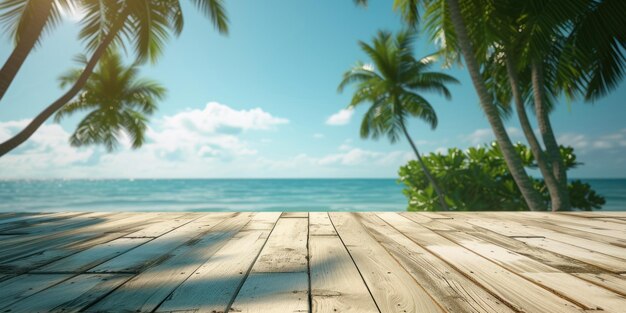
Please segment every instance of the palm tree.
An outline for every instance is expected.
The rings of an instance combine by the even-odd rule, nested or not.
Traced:
[[[145,142],[145,132],[147,128],[148,117],[156,111],[158,100],[162,100],[165,95],[165,88],[154,81],[138,78],[138,67],[137,62],[127,67],[123,65],[121,57],[118,52],[111,52],[104,55],[93,74],[89,78],[85,86],[77,97],[57,111],[54,118],[57,123],[67,116],[80,112],[88,111],[87,115],[80,121],[76,129],[70,138],[70,145],[77,147],[95,144],[103,144],[109,152],[114,150],[122,133],[126,134],[131,140],[132,148],[138,148]],[[60,77],[61,87],[74,83],[81,75],[82,69],[75,69]],[[78,59],[81,64],[85,64],[87,60],[82,54]]]
[[[557,189],[557,196],[551,196],[553,210],[566,210],[570,208],[566,168],[549,117],[554,107],[556,99],[564,92],[570,97],[583,97],[588,101],[596,99],[616,87],[623,76],[623,69],[626,58],[623,51],[626,46],[626,18],[620,13],[626,10],[625,1],[605,0],[530,0],[522,2],[498,0],[493,2],[495,18],[500,20],[491,27],[497,32],[495,37],[498,45],[508,48],[504,55],[510,68],[509,77],[511,81],[517,80],[519,86],[511,90],[524,89],[526,99],[532,106],[546,151],[543,157],[547,166],[539,164],[547,186],[551,189]],[[533,142],[537,140],[531,130],[526,136],[532,149]],[[523,104],[515,104],[519,107],[518,112],[525,114]],[[537,160],[542,152],[532,150]],[[474,22],[482,20],[478,18],[471,18]]]
[[[0,24],[9,32],[15,43],[14,49],[0,70],[0,99],[2,99],[16,75],[26,59],[29,53],[34,49],[40,38],[42,32],[49,31],[55,26],[61,18],[61,9],[68,9],[71,5],[70,0],[5,0],[0,3]]]
[[[557,145],[556,155],[547,153],[543,149],[532,127],[526,111],[525,102],[533,104],[535,100],[531,78],[531,70],[525,61],[530,53],[529,44],[535,25],[529,25],[528,21],[537,24],[539,14],[529,14],[527,7],[540,7],[547,2],[534,6],[531,0],[523,3],[509,2],[502,0],[493,2],[489,9],[470,19],[472,23],[471,29],[480,29],[482,33],[481,40],[486,41],[484,45],[489,47],[489,57],[483,65],[483,76],[498,105],[507,106],[513,101],[522,130],[529,143],[530,150],[536,161],[550,195],[552,210],[569,210],[570,206],[568,191],[567,180],[559,180],[564,175],[558,165],[562,160]],[[546,20],[552,20],[552,24],[559,24],[566,17],[576,12],[581,8],[572,8],[564,4],[560,4],[566,7],[557,17],[544,13],[540,20],[546,29]],[[486,31],[492,34],[485,35]]]
[[[480,69],[487,47],[473,41],[471,35],[477,35],[478,31],[470,32],[464,19],[463,12],[481,12],[484,8],[472,1],[463,1],[463,9],[459,0],[394,0],[394,7],[399,10],[407,23],[414,28],[419,19],[418,6],[424,4],[427,9],[434,10],[438,7],[443,13],[438,23],[430,23],[436,28],[431,30],[434,36],[445,39],[445,53],[449,56],[457,56],[462,55],[479,98],[479,104],[486,116],[502,152],[505,161],[530,210],[535,211],[542,211],[546,209],[540,194],[534,188],[531,180],[525,171],[522,161],[509,136],[500,115],[500,110],[487,86]],[[357,4],[365,4],[367,0],[357,0]]]
[[[92,0],[80,0],[82,6],[87,13],[84,19],[80,37],[87,42],[88,49],[93,51],[81,74],[68,91],[38,114],[24,129],[6,141],[0,144],[0,157],[14,149],[24,142],[50,117],[76,96],[87,82],[89,76],[93,71],[101,57],[105,54],[108,49],[124,45],[122,38],[134,43],[137,59],[141,61],[148,60],[155,61],[159,55],[170,32],[178,34],[182,31],[184,22],[180,3],[176,0],[168,1],[130,1],[114,0],[110,1]],[[210,18],[220,33],[228,33],[228,22],[224,8],[222,4],[223,0],[193,0],[197,8]]]
[[[444,193],[423,161],[406,127],[406,117],[416,117],[425,121],[434,129],[437,125],[437,117],[434,109],[431,104],[418,93],[422,91],[436,92],[449,99],[451,96],[446,84],[459,82],[454,78],[444,73],[429,71],[435,59],[431,56],[418,60],[414,58],[412,44],[414,37],[413,31],[406,31],[400,32],[394,37],[390,33],[381,31],[373,40],[372,45],[360,41],[361,49],[371,58],[373,65],[360,63],[345,73],[342,81],[339,86],[340,92],[349,84],[356,84],[356,89],[349,107],[353,108],[365,103],[371,104],[362,121],[360,132],[362,138],[371,137],[375,139],[386,135],[391,142],[396,142],[402,134],[406,137],[425,175],[437,194],[442,209],[448,210]]]

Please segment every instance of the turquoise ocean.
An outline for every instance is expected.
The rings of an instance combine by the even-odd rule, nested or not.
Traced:
[[[8,180],[0,181],[0,212],[93,211],[401,211],[406,210],[407,201],[402,192],[403,186],[394,179],[171,179],[140,180]],[[600,194],[606,198],[607,202],[602,211],[626,210],[626,179],[584,179]]]

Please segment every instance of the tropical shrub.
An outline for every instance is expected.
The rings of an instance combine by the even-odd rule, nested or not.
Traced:
[[[450,209],[462,211],[521,211],[529,209],[512,177],[509,172],[501,151],[496,142],[489,145],[462,150],[457,148],[448,149],[447,153],[431,153],[423,157],[424,162],[444,190],[446,203]],[[403,192],[408,199],[408,211],[435,211],[441,209],[435,193],[417,162],[413,160],[399,168],[399,181],[405,185]],[[570,200],[573,208],[584,210],[600,209],[606,200],[594,191],[590,185],[579,180],[575,180],[568,183]],[[566,147],[560,146],[560,150],[566,169],[571,169],[583,164],[577,162],[573,147]],[[527,169],[535,169],[537,165],[531,152],[525,145],[517,144],[515,147]],[[547,207],[549,207],[550,197],[543,180],[532,178],[533,187],[542,195]]]

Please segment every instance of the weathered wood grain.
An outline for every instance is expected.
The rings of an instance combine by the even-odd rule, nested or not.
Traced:
[[[442,308],[433,300],[423,287],[416,282],[409,273],[396,262],[378,242],[369,235],[365,229],[356,219],[352,213],[329,213],[332,221],[338,233],[355,262],[380,310],[384,312],[407,312],[411,311],[422,312],[443,312]]]
[[[424,249],[379,218],[371,214],[359,214],[362,223],[368,230],[411,275],[426,288],[430,295],[448,312],[514,312],[506,304],[460,273],[445,262]]]
[[[307,218],[309,213],[307,212],[284,212],[281,214],[281,218]]]
[[[201,266],[160,305],[156,312],[198,312],[221,313],[226,312],[227,307],[233,300],[266,241],[269,231],[261,230],[242,230],[229,241],[206,262]]]
[[[130,251],[112,259],[90,270],[90,272],[96,273],[117,272],[137,272],[163,260],[169,257],[169,253],[181,245],[193,240],[207,232],[213,227],[228,218],[233,216],[233,214],[211,214],[184,225],[176,229]]]
[[[619,312],[622,308],[626,308],[626,298],[610,291],[587,282],[567,273],[562,272],[556,269],[522,255],[482,240],[469,234],[458,232],[441,233],[441,235],[517,274],[543,287],[556,293],[562,297],[579,304],[585,309],[590,310],[603,310],[609,312]]]
[[[500,312],[622,312],[626,304],[626,212],[527,213],[521,212],[413,212],[350,213],[300,212],[224,213],[106,213],[71,212],[67,213],[35,214],[0,213],[0,311],[21,312],[239,312]]]
[[[325,236],[323,235],[335,236],[337,235],[328,215],[328,213],[324,212],[311,212],[309,216],[309,234],[313,236]]]
[[[209,232],[204,232],[201,236],[169,253],[169,258],[135,276],[104,299],[88,309],[89,312],[117,312],[121,311],[132,312],[152,312],[177,288],[244,226],[250,219],[250,214],[238,214],[237,216],[227,219],[210,228]]]
[[[64,274],[45,274],[41,275],[23,275],[0,282],[0,291],[0,309],[4,308],[22,299],[32,295],[38,292],[72,277],[72,275]]]
[[[542,288],[518,276],[514,273],[498,266],[449,240],[405,218],[393,213],[387,213],[378,215],[384,220],[430,252],[438,256],[468,277],[505,301],[512,307],[520,311],[527,312],[583,312],[582,308],[571,302],[561,298],[554,294],[548,293]]]
[[[6,312],[30,312],[34,313],[55,312],[77,312],[82,310],[101,298],[127,280],[131,275],[109,274],[87,274],[83,275],[79,275],[29,297],[25,298],[18,302],[3,308]]]
[[[379,312],[362,278],[345,247],[338,236],[315,236],[311,235],[309,239],[310,269],[312,305],[312,312],[352,312],[356,313]]]
[[[231,312],[259,313],[274,312],[304,313],[309,312],[308,295],[308,277],[306,272],[287,272],[283,273],[274,272],[270,273],[251,273],[246,280],[230,309]]]
[[[151,238],[126,238],[122,237],[109,242],[97,245],[39,268],[30,272],[67,272],[80,273],[109,260],[149,241]]]
[[[283,218],[281,217],[274,228],[266,244],[256,262],[252,270],[254,273],[263,272],[306,272],[308,264],[307,259],[307,245],[308,219],[304,218]]]

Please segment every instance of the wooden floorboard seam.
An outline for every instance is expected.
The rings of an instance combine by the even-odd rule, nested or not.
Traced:
[[[360,275],[360,279],[362,280],[366,287],[379,312],[382,312],[376,300],[373,295],[369,285],[366,282],[361,271],[349,250],[346,246],[346,245],[343,239],[337,230],[337,229],[333,220],[332,220],[329,215],[329,219],[332,225],[344,248],[347,252]]]
[[[224,312],[231,312],[231,310],[232,306],[245,282],[249,276],[255,263],[257,261],[275,228],[278,223],[278,220],[282,217],[279,217],[274,223],[261,248],[254,259],[253,262],[251,262],[249,267],[246,273],[244,278],[241,281],[233,294],[227,306],[226,307]]]

